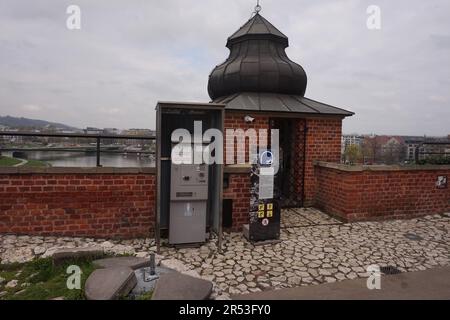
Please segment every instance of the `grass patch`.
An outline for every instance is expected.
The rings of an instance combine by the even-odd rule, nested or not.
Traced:
[[[36,160],[28,160],[28,162],[22,166],[27,167],[46,167],[51,166],[47,163],[42,161]]]
[[[123,296],[119,297],[118,301],[119,300],[142,300],[150,300],[152,299],[153,291],[149,291],[149,292],[144,293],[140,295],[135,296],[131,295]]]
[[[147,292],[137,297],[136,300],[151,300],[153,292],[154,291],[150,291],[148,292]]]
[[[74,300],[85,299],[84,292],[84,288],[85,282],[88,277],[95,269],[91,261],[87,260],[83,260],[69,261],[60,266],[54,267],[50,257],[45,259],[39,259],[23,264],[4,265],[0,266],[0,277],[6,278],[4,284],[0,285],[0,291],[8,292],[0,298],[0,299],[9,300],[47,300],[62,297],[66,300]],[[66,273],[67,267],[71,265],[78,265],[82,271],[81,280],[81,289],[68,290],[66,283],[70,274]],[[5,288],[6,283],[14,279],[19,281],[15,288]]]
[[[9,167],[13,166],[20,163],[21,161],[14,158],[4,156],[0,156],[0,166]]]

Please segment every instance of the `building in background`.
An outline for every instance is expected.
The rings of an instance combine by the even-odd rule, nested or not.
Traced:
[[[83,130],[85,134],[89,134],[98,135],[103,134],[103,129],[101,129],[93,127],[86,127],[88,128],[84,129]]]
[[[416,137],[412,136],[414,137],[405,137],[405,140],[404,138],[406,149],[405,148],[406,152],[405,160],[409,162],[415,162],[418,157],[419,149],[421,145],[424,141],[426,137]]]
[[[124,130],[120,133],[123,135],[136,136],[145,136],[154,137],[156,134],[154,130],[146,129],[139,129],[133,128],[131,129]],[[131,139],[128,139],[124,141],[126,145],[131,146],[139,147],[143,147],[142,143],[149,143],[153,144],[153,141],[147,141]]]
[[[430,160],[431,159],[437,161],[446,159],[450,159],[450,134],[449,136],[440,138],[433,137],[425,138],[418,148],[417,156],[416,161]]]
[[[342,137],[342,152],[344,152],[347,146],[354,145],[361,146],[363,141],[364,141],[364,137],[363,135],[353,134],[344,134]]]
[[[355,154],[355,148],[361,152],[360,163],[369,164],[392,164],[415,163],[419,161],[426,161],[431,159],[438,160],[441,158],[450,158],[450,135],[446,137],[407,136],[371,135],[364,135],[352,134],[342,136],[342,144],[341,149],[344,163],[348,152]],[[347,150],[351,145],[353,150]]]

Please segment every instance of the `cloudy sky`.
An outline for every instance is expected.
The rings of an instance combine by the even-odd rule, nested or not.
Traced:
[[[93,126],[126,128],[133,127],[155,128],[155,106],[158,100],[209,101],[206,87],[210,70],[229,55],[225,45],[227,37],[248,20],[256,1],[252,0],[95,0],[0,0],[0,115],[22,116],[60,122],[79,127]],[[262,14],[290,38],[290,47],[286,50],[291,59],[301,64],[308,74],[307,97],[354,111],[357,115],[344,121],[344,132],[432,135],[444,135],[450,132],[450,0],[420,0],[262,0]],[[66,28],[67,8],[71,3],[81,7],[81,30],[70,30]],[[373,3],[381,8],[381,30],[368,30],[366,8]]]

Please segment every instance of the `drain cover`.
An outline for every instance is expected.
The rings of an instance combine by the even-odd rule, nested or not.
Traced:
[[[389,275],[398,274],[402,272],[399,269],[394,266],[382,266],[381,268],[380,266],[380,271],[384,274]]]
[[[424,239],[420,236],[416,234],[411,233],[408,233],[404,234],[404,237],[410,240],[417,241],[423,240]]]

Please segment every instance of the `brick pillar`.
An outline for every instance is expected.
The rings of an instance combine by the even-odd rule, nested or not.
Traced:
[[[340,163],[341,153],[342,119],[325,118],[319,119],[307,119],[306,155],[305,170],[305,206],[309,206],[313,204],[316,188],[316,180],[314,172],[314,161],[323,161],[336,163]]]

